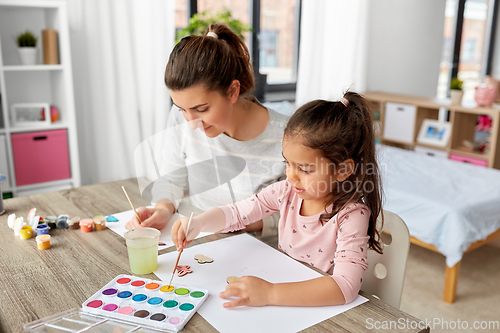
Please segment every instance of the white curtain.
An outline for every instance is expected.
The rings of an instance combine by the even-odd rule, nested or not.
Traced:
[[[170,98],[163,79],[165,67],[171,50],[175,42],[175,0],[66,0],[68,7],[74,84],[82,184],[97,183],[135,177],[134,158],[134,150],[144,140],[150,136],[165,129],[170,107]]]
[[[300,46],[296,99],[296,105],[299,106],[314,99],[338,100],[347,89],[357,92],[363,92],[366,88],[366,73],[368,12],[369,0],[308,0],[302,2]]]

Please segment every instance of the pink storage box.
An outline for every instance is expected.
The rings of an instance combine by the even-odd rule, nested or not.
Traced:
[[[470,163],[479,166],[486,167],[489,165],[488,164],[487,160],[479,159],[461,155],[455,154],[450,154],[449,157],[449,159],[454,160],[460,162]]]
[[[18,186],[71,178],[69,159],[67,133],[66,128],[61,130],[39,131],[26,133],[12,134],[12,142],[14,166],[17,187]]]

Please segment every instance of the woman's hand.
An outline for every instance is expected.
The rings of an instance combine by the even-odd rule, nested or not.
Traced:
[[[133,216],[131,220],[126,223],[125,227],[129,230],[142,227],[150,227],[162,230],[168,222],[172,215],[172,213],[169,209],[162,207],[148,208],[144,207],[140,207],[137,212],[142,222],[142,224],[139,222],[135,214]]]
[[[223,308],[229,308],[246,305],[247,306],[265,306],[270,305],[270,301],[272,290],[274,285],[262,279],[252,276],[244,276],[228,284],[225,291],[220,293],[218,297],[224,298],[239,297],[239,298],[223,304]]]
[[[178,250],[186,247],[190,244],[192,240],[196,238],[201,231],[201,223],[194,217],[193,217],[189,226],[189,231],[187,228],[189,221],[189,217],[182,217],[175,222],[172,227],[171,232],[171,237]]]

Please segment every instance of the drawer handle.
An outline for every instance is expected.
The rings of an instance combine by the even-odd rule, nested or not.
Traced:
[[[397,110],[400,111],[404,111],[404,108],[402,107],[398,107]]]
[[[435,156],[435,154],[430,152],[427,152],[427,155],[430,156]]]
[[[36,136],[38,137],[34,137],[33,140],[37,141],[38,140],[46,140],[47,138],[47,136]]]

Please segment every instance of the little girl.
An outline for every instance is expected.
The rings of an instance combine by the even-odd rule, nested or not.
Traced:
[[[216,232],[227,232],[243,229],[246,225],[270,215],[277,211],[281,214],[278,227],[280,249],[295,259],[309,264],[331,275],[300,282],[273,284],[253,276],[242,277],[228,285],[225,291],[220,293],[221,298],[238,298],[223,304],[227,308],[244,305],[251,306],[279,305],[284,306],[321,306],[345,304],[355,299],[361,287],[364,271],[367,267],[367,248],[382,253],[376,221],[381,211],[381,190],[378,166],[375,157],[375,141],[371,114],[368,102],[357,93],[347,92],[339,102],[316,100],[303,105],[290,119],[284,133],[282,152],[286,168],[287,179],[273,184],[249,198],[230,205],[212,209],[192,219],[189,231],[185,232],[187,218],[178,219],[172,227],[172,238],[178,249],[186,247],[201,231]]]

